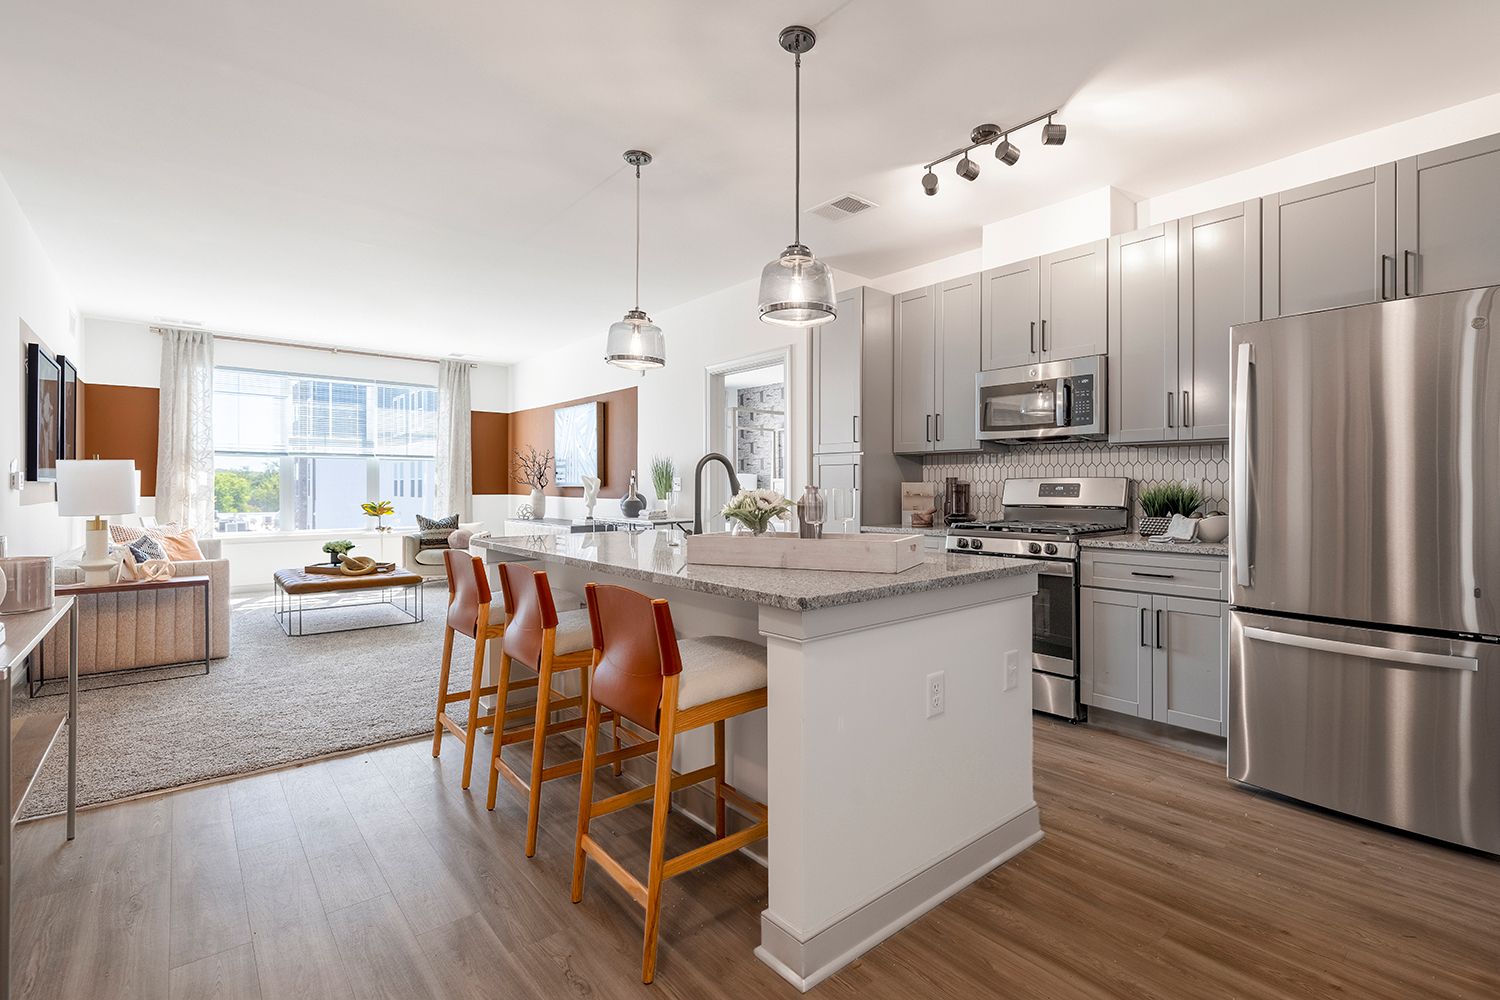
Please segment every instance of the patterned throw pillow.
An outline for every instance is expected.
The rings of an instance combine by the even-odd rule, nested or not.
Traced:
[[[454,514],[442,519],[431,519],[416,514],[419,530],[419,549],[448,547],[448,536],[458,528],[458,515]]]
[[[142,535],[141,537],[130,542],[127,546],[137,564],[143,563],[149,560],[166,558],[166,554],[156,539],[148,535]]]
[[[159,538],[168,535],[178,534],[184,529],[175,522],[171,522],[147,528],[113,524],[108,525],[111,541],[117,544],[128,544],[140,538],[145,537]]]

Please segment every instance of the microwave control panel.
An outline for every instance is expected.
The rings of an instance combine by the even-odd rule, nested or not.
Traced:
[[[1071,392],[1069,423],[1074,426],[1088,426],[1095,423],[1094,408],[1095,393],[1094,392],[1095,376],[1091,374],[1070,377],[1065,380]]]

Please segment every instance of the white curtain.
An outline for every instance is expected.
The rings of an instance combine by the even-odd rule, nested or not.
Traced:
[[[471,445],[470,368],[468,362],[445,359],[439,362],[438,384],[439,394],[436,442],[436,482],[433,511],[434,518],[442,518],[457,513],[461,522],[473,522]]]
[[[214,451],[213,424],[214,343],[212,335],[204,331],[162,329],[159,426],[155,509],[158,522],[174,521],[196,530],[200,537],[211,536],[214,526]]]

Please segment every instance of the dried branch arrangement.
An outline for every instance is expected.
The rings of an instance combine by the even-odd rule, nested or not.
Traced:
[[[519,453],[514,457],[511,467],[511,476],[517,482],[536,489],[543,489],[550,483],[553,464],[553,456],[550,449],[540,454],[531,446],[527,446],[523,453]]]

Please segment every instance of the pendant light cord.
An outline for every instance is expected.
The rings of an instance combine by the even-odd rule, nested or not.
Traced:
[[[635,171],[637,183],[636,212],[636,256],[635,279],[635,309],[639,312],[639,288],[640,266],[640,235],[641,231],[640,216],[640,166],[636,165]]]
[[[794,223],[795,243],[801,246],[800,235],[800,70],[801,60],[800,52],[795,55],[795,186],[795,212]]]

